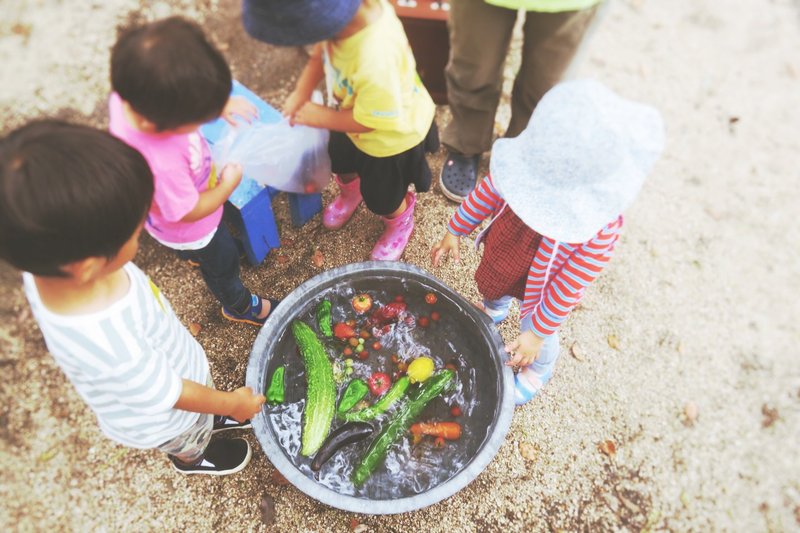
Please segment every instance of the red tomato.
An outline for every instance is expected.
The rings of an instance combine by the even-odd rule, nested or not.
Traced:
[[[348,346],[349,347],[345,347],[343,351],[343,355],[346,357],[351,357],[353,354],[353,350]]]
[[[457,417],[462,415],[462,411],[460,407],[456,405],[454,405],[453,407],[452,405],[450,412],[453,417]]]
[[[398,295],[394,298],[394,302],[401,303],[405,302],[404,301],[404,297],[402,295]]]
[[[366,360],[367,359],[369,355],[368,351],[364,350],[363,350],[358,353],[358,355],[359,359],[364,360]]]
[[[436,311],[432,311],[430,316],[431,320],[436,321],[438,321],[440,318],[440,313]]]
[[[438,299],[436,295],[433,293],[427,293],[425,296],[425,300],[428,304],[432,305],[436,303]]]
[[[355,332],[353,328],[343,323],[336,323],[333,328],[334,336],[342,340],[344,340],[355,336]]]
[[[368,382],[368,386],[370,390],[373,395],[378,395],[382,394],[387,391],[390,387],[391,383],[390,377],[386,373],[380,372],[376,372],[369,378]]]
[[[418,318],[417,322],[421,328],[426,328],[428,327],[430,323],[430,319],[426,316],[423,315]]]
[[[382,347],[381,343],[376,341],[376,342],[373,343],[372,348],[377,351],[382,349]]]
[[[444,438],[440,436],[441,437],[436,437],[434,441],[434,447],[437,448],[442,448],[444,447],[446,443]]]
[[[367,339],[371,336],[368,330],[364,329],[362,329],[359,334],[360,337],[366,340]]]

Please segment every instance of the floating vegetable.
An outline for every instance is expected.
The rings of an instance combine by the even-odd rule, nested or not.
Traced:
[[[451,414],[451,416],[456,417],[458,417],[462,415],[462,411],[460,407],[456,405],[453,405],[450,410]]]
[[[371,321],[378,324],[383,325],[397,319],[401,313],[405,311],[407,307],[404,302],[393,302],[376,309],[371,316]]]
[[[267,401],[272,404],[279,404],[284,402],[285,394],[284,380],[285,366],[279,366],[273,373],[266,393]]]
[[[462,430],[461,425],[456,422],[436,422],[426,423],[415,423],[410,428],[411,433],[416,436],[425,435],[443,438],[449,440],[456,440],[460,438]]]
[[[387,391],[391,384],[391,379],[386,373],[380,372],[376,372],[368,379],[368,386],[372,395],[380,395]],[[362,357],[360,353],[358,357]]]
[[[355,486],[362,486],[375,469],[385,458],[390,446],[396,442],[424,409],[429,402],[441,394],[452,385],[455,374],[447,370],[443,370],[432,377],[418,388],[410,393],[406,402],[393,414],[388,423],[371,444],[361,461],[354,469],[352,479]]]
[[[369,391],[367,384],[362,379],[354,379],[348,384],[343,393],[337,409],[337,414],[342,415],[354,407],[358,402],[362,400]]]
[[[417,321],[420,327],[424,328],[428,327],[430,323],[430,319],[426,316],[422,316],[421,315]]]
[[[373,433],[373,428],[370,424],[363,422],[348,422],[339,427],[330,434],[311,463],[311,469],[314,471],[319,471],[324,463],[328,461],[336,452],[345,446],[355,443],[368,437]]]
[[[425,300],[428,304],[432,305],[436,303],[438,299],[436,295],[433,293],[427,293],[425,296]]]
[[[353,298],[352,303],[353,308],[357,314],[363,314],[368,311],[372,307],[373,303],[372,299],[367,293],[363,293],[358,295]]]
[[[345,340],[356,336],[354,328],[344,323],[337,323],[333,328],[333,335],[341,340]]]
[[[331,327],[331,302],[327,300],[323,300],[318,305],[315,313],[320,333],[326,337],[330,337],[334,335]]]
[[[409,378],[404,376],[396,381],[385,395],[380,398],[375,404],[371,406],[358,411],[345,413],[342,417],[347,421],[364,421],[372,419],[383,413],[405,394],[410,384]]]
[[[307,380],[305,408],[303,414],[303,429],[301,439],[301,455],[310,456],[316,453],[329,433],[335,409],[336,393],[333,377],[333,369],[322,344],[311,328],[303,322],[296,320],[292,322],[292,331],[303,358]]]
[[[433,374],[435,367],[434,362],[430,357],[421,356],[412,361],[407,368],[407,373],[412,383],[425,381]]]

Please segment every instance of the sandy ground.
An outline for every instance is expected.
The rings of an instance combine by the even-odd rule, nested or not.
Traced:
[[[128,450],[108,441],[47,352],[22,295],[17,272],[0,268],[0,502],[0,529],[9,530],[347,531],[359,523],[372,531],[687,530],[791,531],[800,528],[800,377],[797,291],[800,241],[797,155],[800,151],[800,4],[794,0],[676,0],[672,2],[614,0],[576,74],[601,79],[624,95],[650,102],[662,110],[670,134],[666,153],[627,216],[626,233],[614,261],[562,329],[562,353],[556,375],[540,397],[516,412],[507,441],[487,470],[462,492],[434,506],[401,516],[375,517],[349,514],[320,505],[292,487],[274,483],[273,469],[254,440],[253,464],[236,476],[210,479],[178,476],[159,452]],[[279,107],[303,62],[302,50],[280,50],[252,42],[240,30],[235,0],[189,2],[0,0],[0,97],[4,132],[34,116],[55,114],[103,127],[106,121],[107,59],[117,23],[179,12],[202,21],[230,59],[237,77]],[[136,260],[170,298],[183,321],[202,324],[199,340],[208,351],[218,388],[240,386],[256,330],[223,322],[197,273],[147,238]],[[363,207],[345,231],[323,233],[318,217],[300,230],[290,226],[285,198],[275,200],[284,245],[257,268],[245,267],[243,277],[256,290],[282,296],[320,270],[310,262],[315,245],[322,251],[326,268],[366,258],[381,226]],[[416,230],[404,260],[428,268],[428,252],[454,207],[437,190],[420,196]],[[470,297],[477,293],[471,275],[479,255],[466,249],[463,264],[441,267],[435,274]],[[268,527],[262,523],[258,506],[265,494],[275,499],[276,522]],[[616,443],[613,458],[597,449],[606,439]],[[575,342],[585,355],[580,360],[569,353]],[[511,323],[501,329],[506,339],[515,333]],[[431,159],[437,174],[443,155]],[[533,451],[524,459],[519,447]]]

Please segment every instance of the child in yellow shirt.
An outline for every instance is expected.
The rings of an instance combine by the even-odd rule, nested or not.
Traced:
[[[323,224],[330,229],[338,229],[347,222],[363,199],[369,209],[382,217],[386,228],[370,254],[373,260],[398,260],[402,254],[413,230],[413,218],[416,196],[408,187],[413,183],[417,192],[430,190],[431,174],[424,154],[438,149],[438,132],[434,121],[435,105],[416,72],[416,64],[403,28],[392,7],[384,0],[333,0],[323,1],[245,0],[243,18],[247,31],[260,40],[276,45],[293,46],[315,43],[310,58],[284,108],[284,113],[293,123],[332,130],[328,149],[340,194],[323,212]],[[311,94],[324,76],[327,84],[330,108],[311,102]],[[312,11],[312,6],[318,10],[324,8],[325,14]]]

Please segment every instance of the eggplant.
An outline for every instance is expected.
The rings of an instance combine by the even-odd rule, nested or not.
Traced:
[[[324,463],[328,461],[338,450],[350,444],[363,440],[372,435],[374,428],[370,423],[354,421],[356,422],[348,422],[340,426],[329,435],[322,445],[311,463],[311,469],[314,471],[319,471]]]

